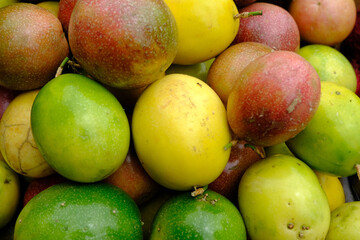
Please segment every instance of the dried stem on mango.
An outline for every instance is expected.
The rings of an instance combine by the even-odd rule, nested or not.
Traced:
[[[234,19],[241,18],[246,18],[252,16],[262,15],[262,11],[256,11],[252,12],[245,12],[239,13],[234,16]]]

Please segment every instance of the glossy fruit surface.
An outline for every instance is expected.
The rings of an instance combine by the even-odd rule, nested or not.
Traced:
[[[48,239],[60,240],[65,239],[126,239],[142,239],[140,212],[136,204],[125,192],[118,188],[108,184],[102,183],[87,184],[73,183],[61,183],[48,188],[43,191],[30,200],[27,205],[23,208],[18,217],[15,225],[14,238],[19,240]]]
[[[37,5],[46,9],[49,11],[57,17],[58,17],[59,7],[59,1],[44,1],[37,4]]]
[[[337,176],[345,177],[356,174],[356,164],[360,163],[360,130],[360,98],[353,92],[347,88],[331,82],[321,82],[321,97],[319,106],[313,118],[303,131],[286,143],[290,150],[299,158],[305,162],[314,169]]]
[[[277,144],[276,144],[265,148],[266,157],[268,157],[277,154],[283,154],[287,155],[294,156],[292,152],[290,151],[285,142]]]
[[[331,213],[331,221],[328,234],[327,235],[326,240],[339,240],[337,239],[347,240],[360,239],[360,229],[359,225],[360,221],[360,201],[354,201],[352,202],[348,202],[342,205],[336,209]]]
[[[340,52],[334,48],[326,45],[314,44],[310,44],[312,45],[307,45],[301,48],[298,52],[301,56],[305,58],[316,70],[319,75],[321,81],[328,81],[337,83],[346,87],[355,92],[357,88],[357,80],[354,68],[346,57]]]
[[[132,134],[137,155],[144,168],[155,181],[168,188],[175,190],[188,190],[198,186],[205,186],[217,178],[223,170],[229,158],[230,149],[223,149],[231,140],[231,134],[227,121],[225,108],[219,97],[208,85],[198,78],[183,74],[170,74],[152,84],[142,93],[135,106],[132,118]]]
[[[35,141],[45,159],[57,172],[65,177],[75,181],[84,182],[93,182],[101,180],[105,178],[117,170],[125,159],[129,148],[130,140],[130,129],[128,120],[123,108],[116,98],[105,88],[97,82],[79,74],[70,74],[65,74],[53,79],[41,89],[34,102],[31,113],[31,125]]]
[[[21,195],[21,191],[19,178],[15,171],[8,166],[4,161],[0,161],[0,230],[7,224],[8,224],[15,215],[17,210]]]
[[[338,177],[327,174],[317,171],[315,171],[319,181],[322,188],[325,192],[329,203],[330,209],[330,211],[332,211],[338,207],[345,203],[345,196],[344,189]]]
[[[246,234],[245,226],[241,215],[236,206],[223,196],[210,190],[206,190],[203,194],[195,197],[191,196],[190,192],[184,192],[176,195],[165,202],[160,208],[154,218],[150,238],[152,240],[198,239],[205,240],[212,239],[223,240],[246,240]]]
[[[179,38],[178,43],[178,51],[174,60],[174,63],[178,64],[189,65],[199,63],[211,59],[227,48],[233,40],[238,30],[239,23],[239,19],[233,17],[239,12],[233,0],[218,0],[216,1],[200,0],[195,1],[191,0],[184,0],[180,1],[176,0],[165,0],[175,18],[178,28],[178,34]]]
[[[4,7],[9,5],[12,4],[16,3],[19,1],[17,0],[3,0],[2,2],[1,0],[0,7]]]
[[[187,65],[173,64],[166,70],[166,74],[178,73],[182,74],[186,74],[191,76],[196,77],[204,81],[205,82],[207,82],[207,77],[209,69],[215,58],[210,58],[212,59],[206,60],[206,61],[190,65]]]
[[[310,167],[300,160],[291,156],[278,154],[266,158],[251,165],[244,174],[240,182],[238,195],[239,207],[245,222],[246,228],[252,240],[265,240],[312,239],[324,239],[328,230],[330,222],[330,211],[328,202],[325,194],[321,187],[315,174]]]

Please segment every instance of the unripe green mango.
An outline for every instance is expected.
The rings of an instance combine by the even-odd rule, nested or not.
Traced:
[[[301,239],[325,239],[330,223],[330,210],[327,198],[315,174],[311,168],[303,162],[295,157],[283,154],[276,154],[255,163],[246,170],[240,182],[238,192],[239,209],[242,215],[249,235],[252,240],[278,240]]]
[[[16,220],[14,232],[14,239],[21,240],[78,240],[93,239],[110,240],[114,239],[143,240],[142,233],[141,216],[138,206],[126,192],[116,186],[102,182],[92,183],[85,183],[67,182],[54,185],[42,191],[31,199],[20,212]]]
[[[356,172],[356,164],[360,164],[360,98],[353,92],[347,88],[331,82],[321,82],[321,97],[319,106],[314,116],[305,129],[293,138],[287,141],[286,144],[294,155],[305,162],[314,169],[341,177],[353,176]]]
[[[331,216],[331,220],[329,230],[325,240],[351,240],[360,239],[360,201],[349,202],[345,203],[332,211]]]

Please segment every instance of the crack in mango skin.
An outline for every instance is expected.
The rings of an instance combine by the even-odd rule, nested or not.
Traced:
[[[30,114],[32,103],[38,92],[38,90],[34,90],[19,95],[10,103],[3,116],[0,123],[0,144],[1,152],[7,164],[16,172],[22,175],[30,177],[45,177],[55,172],[47,163],[44,159],[35,143],[32,133],[30,123]]]

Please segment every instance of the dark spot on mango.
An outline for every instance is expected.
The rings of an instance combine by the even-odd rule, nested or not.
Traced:
[[[4,184],[9,184],[11,181],[11,179],[5,179],[4,182]]]
[[[309,230],[310,228],[310,227],[306,225],[302,225],[302,229],[305,230]]]
[[[294,224],[292,223],[288,223],[287,226],[288,229],[293,229],[294,228]]]
[[[340,95],[342,93],[340,91],[336,91],[335,93],[336,95]]]

